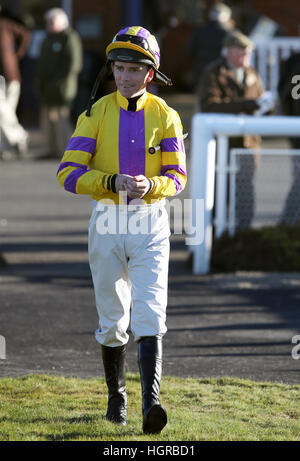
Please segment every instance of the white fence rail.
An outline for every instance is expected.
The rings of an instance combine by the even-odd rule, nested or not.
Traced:
[[[276,100],[277,94],[277,88],[280,76],[280,66],[282,61],[288,59],[292,52],[300,51],[300,37],[277,37],[266,40],[259,40],[255,41],[256,47],[253,52],[252,57],[252,66],[256,68],[263,82],[266,91],[271,91]]]
[[[228,150],[228,136],[242,136],[246,134],[252,134],[264,136],[300,136],[300,117],[274,116],[263,116],[259,117],[235,115],[196,113],[192,120],[191,153],[191,193],[192,203],[191,222],[196,213],[197,199],[204,199],[204,239],[202,244],[190,246],[190,250],[193,254],[193,273],[198,274],[207,274],[210,270],[210,264],[213,234],[213,209],[215,202],[215,193],[216,153],[216,138],[219,139],[218,147],[216,189],[216,205],[215,232],[216,236],[221,235],[226,228],[227,186],[227,178],[229,169]]]

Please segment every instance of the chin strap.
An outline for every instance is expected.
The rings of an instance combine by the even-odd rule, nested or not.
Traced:
[[[172,86],[173,84],[170,78],[169,78],[164,74],[157,69],[154,68],[155,77],[154,82],[158,83],[159,84],[163,84],[167,86]]]
[[[95,100],[95,99],[100,83],[106,78],[108,71],[106,63],[101,69],[97,76],[97,77],[93,86],[93,87],[90,98],[87,105],[86,114],[87,117],[90,117],[90,114],[92,106]]]

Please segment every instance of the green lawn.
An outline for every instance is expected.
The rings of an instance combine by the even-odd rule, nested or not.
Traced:
[[[260,229],[252,229],[238,230],[232,238],[226,233],[219,238],[214,240],[212,252],[212,270],[215,272],[233,272],[239,270],[275,271],[296,272],[300,272],[300,224],[296,225],[289,225],[267,226]]]
[[[121,427],[105,421],[106,401],[106,387],[103,379],[88,379],[68,378],[46,375],[34,375],[18,378],[0,378],[0,440],[26,441],[49,440],[146,441],[251,440],[300,440],[300,385],[290,385],[278,383],[259,383],[246,380],[229,378],[201,379],[184,379],[164,376],[161,391],[161,400],[168,412],[169,423],[159,435],[144,435],[141,426],[141,394],[139,377],[131,374],[127,376],[127,384],[129,405],[127,426]]]

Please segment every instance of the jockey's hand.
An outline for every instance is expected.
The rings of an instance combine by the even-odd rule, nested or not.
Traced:
[[[131,177],[127,177],[126,182],[126,189],[129,196],[129,197],[134,198],[136,199],[141,198],[148,193],[152,186],[152,182],[146,177],[143,175],[136,175],[138,176]]]

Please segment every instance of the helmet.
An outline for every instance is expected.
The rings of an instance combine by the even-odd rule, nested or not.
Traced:
[[[137,52],[142,53],[143,57],[147,60],[158,70],[160,63],[160,50],[156,38],[146,29],[142,27],[138,26],[131,26],[133,27],[128,27],[119,31],[117,35],[115,35],[112,42],[106,49],[106,53],[108,60],[115,60],[116,53],[113,53],[113,50],[120,50],[124,51],[129,49]],[[122,53],[119,52],[119,53],[122,58]]]
[[[151,66],[154,71],[153,81],[169,86],[173,85],[170,79],[158,70],[160,63],[160,50],[156,38],[146,29],[140,26],[132,26],[121,30],[115,35],[112,42],[106,47],[106,53],[108,62],[111,61],[139,62]]]
[[[97,90],[101,81],[112,76],[110,61],[138,62],[152,67],[154,71],[153,81],[164,85],[171,86],[172,84],[171,80],[158,69],[160,64],[160,50],[156,38],[146,29],[140,26],[132,26],[121,30],[114,37],[112,41],[106,48],[107,63],[103,66],[98,75],[94,85],[87,109],[86,115],[90,116],[91,108],[96,96]]]

